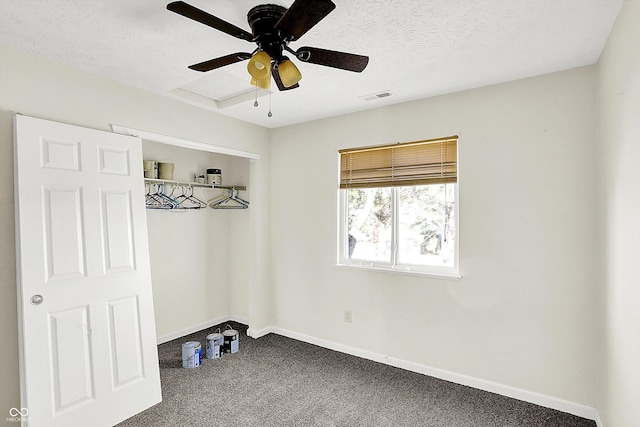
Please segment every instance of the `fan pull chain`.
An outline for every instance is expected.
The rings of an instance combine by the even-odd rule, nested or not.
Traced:
[[[272,117],[271,106],[271,90],[269,93],[269,110],[267,115],[268,117]]]
[[[253,107],[258,107],[258,105],[259,105],[257,100],[258,96],[258,88],[256,85],[255,90],[255,100],[253,105],[255,106]]]

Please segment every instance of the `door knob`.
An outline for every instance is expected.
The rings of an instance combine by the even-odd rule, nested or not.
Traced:
[[[31,297],[30,301],[32,305],[38,305],[42,303],[43,302],[43,298],[42,295],[36,294]]]

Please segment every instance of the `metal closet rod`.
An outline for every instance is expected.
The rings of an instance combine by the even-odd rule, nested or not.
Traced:
[[[245,191],[247,186],[233,185],[225,185],[209,184],[193,182],[186,182],[160,179],[144,178],[145,182],[161,184],[174,185],[186,185],[194,187],[200,187],[216,189],[223,189],[238,190]]]

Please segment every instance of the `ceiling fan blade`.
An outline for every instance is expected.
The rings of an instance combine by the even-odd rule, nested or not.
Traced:
[[[203,72],[209,71],[218,68],[238,62],[249,59],[251,58],[251,54],[244,52],[239,52],[231,54],[225,56],[209,60],[196,64],[189,66],[188,68],[198,71]]]
[[[331,12],[337,6],[330,0],[295,0],[294,2],[284,15],[283,15],[275,26],[275,30],[280,30],[292,36],[289,40],[297,40]]]
[[[277,64],[274,62],[272,65],[272,75],[277,87],[281,91],[289,90],[294,89],[299,87],[298,83],[289,87],[284,86],[278,72]]]
[[[368,64],[369,60],[368,56],[359,55],[324,49],[311,47],[300,47],[295,53],[298,59],[305,62],[356,72],[362,72]]]
[[[238,27],[197,8],[182,1],[175,1],[167,5],[167,9],[171,11],[206,25],[240,39],[248,41],[252,41],[254,36],[250,33]]]

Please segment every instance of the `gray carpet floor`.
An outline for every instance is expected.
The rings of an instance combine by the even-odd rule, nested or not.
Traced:
[[[333,426],[482,427],[527,426],[595,427],[595,422],[561,412],[341,353],[273,334],[256,339],[246,337],[246,326],[235,323],[230,324],[240,332],[240,351],[215,360],[203,359],[202,366],[192,369],[182,369],[181,343],[194,339],[204,344],[206,335],[215,331],[215,327],[160,345],[159,349],[163,402],[121,423],[119,427],[142,426],[187,426],[191,427],[228,426],[252,427],[289,426]]]

